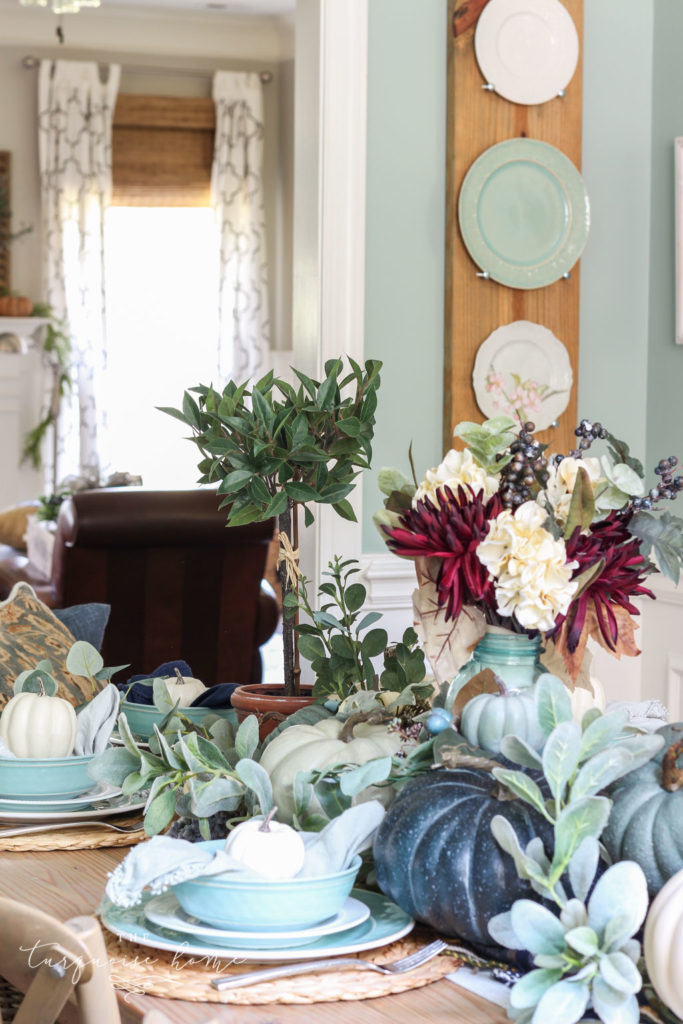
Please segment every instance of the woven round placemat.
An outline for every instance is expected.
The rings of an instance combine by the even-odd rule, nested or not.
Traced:
[[[0,852],[34,852],[93,849],[109,847],[125,847],[135,845],[147,838],[142,826],[136,831],[123,834],[108,828],[98,826],[73,828],[65,827],[49,831],[3,838],[0,836]],[[133,824],[134,819],[129,820],[116,821],[121,825]]]
[[[210,984],[212,978],[249,972],[258,968],[257,964],[221,960],[213,956],[188,956],[147,947],[118,938],[105,930],[105,940],[109,956],[112,982],[116,988],[141,994],[184,1000],[241,1005],[262,1005],[279,1003],[302,1004],[369,999],[419,988],[441,979],[459,966],[460,961],[452,955],[441,955],[431,960],[422,967],[404,974],[384,975],[375,972],[350,969],[301,975],[228,991],[217,991]],[[407,937],[375,951],[362,952],[358,957],[378,963],[389,962],[413,953],[434,938],[430,935],[424,938]]]

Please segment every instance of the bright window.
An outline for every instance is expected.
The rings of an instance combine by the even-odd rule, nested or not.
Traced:
[[[185,439],[189,430],[171,417],[156,410],[158,406],[180,407],[184,390],[196,384],[216,383],[217,341],[218,250],[212,211],[208,208],[149,207],[118,207],[108,209],[105,239],[106,267],[108,365],[104,401],[107,417],[107,434],[102,440],[103,465],[110,470],[141,474],[145,486],[164,488],[192,487],[197,481],[198,448]]]

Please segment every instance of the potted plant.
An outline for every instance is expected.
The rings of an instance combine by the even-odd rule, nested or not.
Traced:
[[[298,389],[270,372],[254,384],[229,381],[222,393],[201,384],[184,394],[182,409],[162,409],[189,426],[202,456],[199,466],[201,483],[217,483],[229,526],[277,518],[280,547],[278,570],[284,608],[298,604],[299,566],[299,511],[303,510],[306,527],[314,521],[312,505],[329,503],[342,518],[356,521],[348,496],[361,469],[369,468],[381,363],[371,359],[362,367],[349,358],[350,370],[344,374],[342,358],[326,362],[323,381],[315,381],[297,369]],[[284,685],[241,687],[232,695],[233,706],[252,712],[270,714],[272,723],[312,698],[301,697],[298,651],[294,639],[298,612],[283,618]],[[270,706],[263,711],[264,697]]]

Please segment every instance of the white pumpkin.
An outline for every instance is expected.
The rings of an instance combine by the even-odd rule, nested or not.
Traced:
[[[677,1017],[683,1018],[683,972],[680,967],[683,960],[683,869],[667,881],[651,904],[645,926],[644,939],[644,954],[648,973],[656,992],[664,1004],[670,1008]]]
[[[294,814],[293,783],[298,770],[318,770],[336,763],[360,765],[372,759],[396,754],[401,749],[402,741],[398,732],[389,732],[385,725],[371,725],[363,721],[353,727],[353,738],[347,741],[341,738],[345,723],[335,718],[329,718],[312,725],[294,725],[282,731],[266,748],[259,762],[271,777],[274,801],[279,807],[281,819],[290,823]]]
[[[294,877],[302,868],[305,856],[305,846],[301,835],[294,829],[285,823],[273,820],[277,806],[263,819],[249,819],[236,826],[229,834],[225,844],[225,852],[250,869],[270,880],[284,880]]]
[[[52,758],[69,756],[73,751],[77,728],[76,714],[72,705],[64,699],[42,693],[21,692],[9,700],[0,717],[0,737],[17,758]]]
[[[179,702],[178,706],[181,708],[189,707],[202,693],[206,692],[207,688],[203,682],[193,677],[183,677],[177,669],[175,676],[165,677],[163,679],[169,694],[171,700],[175,704]]]
[[[598,679],[590,675],[590,683],[592,691],[585,687],[576,686],[570,692],[573,717],[574,721],[581,725],[583,717],[587,711],[595,707],[602,712],[605,712],[606,702],[606,697],[604,688]]]

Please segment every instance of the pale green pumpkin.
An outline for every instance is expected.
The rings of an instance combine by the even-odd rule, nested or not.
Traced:
[[[514,735],[525,741],[535,750],[540,750],[543,746],[545,737],[539,725],[535,701],[532,692],[525,691],[517,693],[480,694],[468,701],[463,708],[459,728],[460,732],[471,746],[481,748],[491,753],[500,753],[502,738],[507,735]]]
[[[359,723],[352,728],[352,737],[348,740],[342,737],[345,727],[344,722],[331,717],[312,725],[296,725],[285,730],[266,747],[260,762],[271,778],[274,802],[279,807],[278,816],[282,821],[291,822],[294,814],[293,785],[296,774],[300,771],[318,770],[339,763],[361,765],[375,758],[395,755],[400,750],[402,742],[398,732],[389,732],[385,725],[370,725],[365,722]]]

